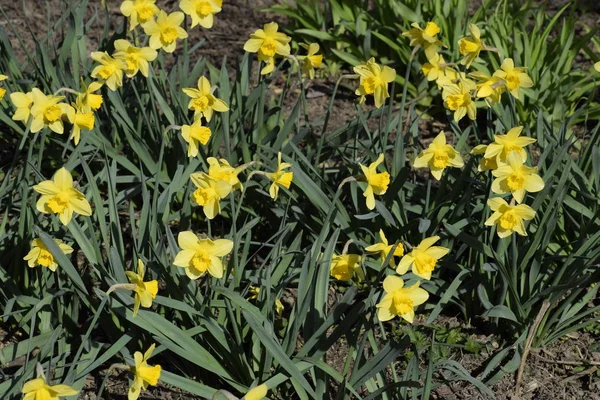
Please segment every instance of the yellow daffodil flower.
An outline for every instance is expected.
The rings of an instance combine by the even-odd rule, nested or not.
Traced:
[[[505,58],[501,65],[501,69],[494,72],[494,76],[503,80],[512,96],[519,99],[520,92],[520,88],[530,88],[533,86],[533,82],[526,72],[526,68],[520,67],[515,67],[512,58]]]
[[[522,203],[526,192],[532,193],[541,191],[545,185],[543,180],[537,173],[537,168],[525,166],[524,161],[518,152],[511,152],[507,158],[507,163],[500,166],[491,173],[496,179],[492,183],[492,192],[499,194],[512,193],[513,196],[517,203]]]
[[[137,400],[139,397],[142,390],[146,390],[149,385],[156,386],[160,378],[162,367],[159,365],[150,366],[147,362],[151,356],[155,348],[155,344],[152,344],[147,351],[143,354],[140,352],[134,352],[134,359],[135,365],[129,368],[134,375],[134,379],[128,392],[128,400]]]
[[[221,212],[220,204],[220,200],[228,196],[232,189],[231,185],[227,182],[222,180],[215,180],[207,174],[203,172],[193,173],[190,177],[192,181],[197,188],[192,195],[195,202],[202,207],[205,215],[208,219],[212,219]]]
[[[106,85],[110,90],[115,91],[122,86],[123,72],[127,67],[124,61],[112,57],[105,52],[91,52],[91,58],[101,64],[94,68],[91,74],[92,78],[97,79],[102,83]]]
[[[33,268],[39,265],[48,268],[53,272],[55,272],[58,266],[54,258],[41,239],[37,238],[31,242],[31,249],[27,255],[23,259],[28,262],[28,267]],[[60,249],[65,254],[70,254],[73,252],[73,248],[64,243],[58,239],[53,239]]]
[[[0,102],[3,99],[6,93],[6,89],[4,88],[0,88]],[[8,79],[8,76],[3,74],[0,74],[0,81],[3,81]]]
[[[203,76],[198,79],[198,89],[192,88],[186,88],[182,89],[185,94],[191,98],[187,108],[195,112],[195,118],[203,117],[208,121],[210,121],[214,112],[225,112],[229,110],[227,104],[221,99],[215,97],[213,93],[213,89],[208,79]]]
[[[489,106],[496,104],[500,102],[501,96],[505,91],[506,87],[503,80],[495,76],[489,76],[482,72],[473,72],[468,75],[474,78],[479,82],[475,87],[477,98],[484,98]]]
[[[77,94],[76,104],[78,109],[85,113],[92,111],[98,110],[101,106],[103,102],[103,98],[101,94],[95,94],[94,92],[98,91],[104,85],[100,82],[94,81],[88,87],[85,83],[82,78],[81,86],[82,84],[82,91]]]
[[[81,134],[81,130],[89,131],[94,128],[95,121],[95,117],[92,111],[85,112],[74,103],[72,107],[67,110],[67,117],[69,121],[73,126],[71,137],[74,141],[75,145],[79,143]]]
[[[512,152],[517,152],[525,162],[527,159],[527,153],[524,147],[537,141],[532,138],[521,136],[520,135],[524,127],[521,126],[510,129],[505,135],[497,134],[494,135],[494,142],[489,145],[486,150],[485,155],[486,158],[491,158],[496,157],[499,164],[502,163],[506,163],[508,155]]]
[[[386,277],[383,283],[385,294],[382,299],[377,305],[378,313],[378,319],[381,321],[387,321],[399,316],[408,322],[412,323],[415,315],[414,308],[424,303],[428,300],[429,296],[428,292],[420,288],[420,281],[409,287],[404,287],[404,281],[401,277],[391,275]]]
[[[466,115],[472,120],[476,120],[476,105],[471,96],[471,92],[475,87],[474,82],[469,80],[462,80],[456,84],[450,84],[443,86],[442,97],[444,101],[444,105],[448,110],[453,111],[454,121],[458,122]]]
[[[156,20],[150,20],[143,25],[144,31],[150,37],[149,46],[153,49],[157,50],[162,48],[166,53],[172,53],[176,48],[178,38],[179,39],[184,39],[188,37],[188,33],[180,26],[185,18],[184,14],[178,11],[168,14],[161,9],[158,13]]]
[[[285,309],[283,304],[278,297],[277,299],[276,297],[274,305],[275,309],[275,312],[281,317]]]
[[[221,180],[227,182],[232,186],[232,190],[241,190],[243,187],[238,177],[238,174],[247,168],[247,165],[243,165],[235,168],[231,166],[227,160],[223,159],[217,159],[213,157],[207,158],[207,163],[209,164],[208,175],[216,180]]]
[[[433,246],[440,238],[437,236],[433,236],[425,239],[409,253],[403,257],[400,261],[396,272],[401,275],[405,274],[411,267],[413,274],[427,280],[431,280],[431,275],[439,259],[445,256],[449,251],[449,249],[441,246]]]
[[[69,223],[74,212],[86,216],[90,216],[92,212],[90,204],[82,193],[73,187],[73,181],[70,172],[63,167],[56,172],[52,180],[44,181],[33,187],[34,190],[42,195],[37,202],[36,206],[39,211],[45,214],[59,214],[60,221],[65,225]]]
[[[251,301],[253,300],[257,300],[261,290],[260,287],[252,286],[250,286],[248,290],[248,294],[247,299]]]
[[[188,157],[197,157],[199,150],[199,144],[206,145],[210,139],[212,133],[209,127],[203,126],[198,119],[198,122],[195,122],[191,125],[182,125],[181,129],[181,133],[183,138],[188,144],[188,149],[187,153]]]
[[[479,28],[474,24],[470,24],[469,28],[471,36],[466,37],[459,40],[459,53],[465,57],[461,60],[461,64],[462,64],[469,68],[473,62],[479,55],[482,50],[485,50],[485,46],[481,38],[481,32]]]
[[[212,276],[216,278],[221,278],[224,273],[224,268],[220,258],[225,256],[231,252],[233,248],[233,241],[226,239],[222,239],[212,240],[208,238],[200,238],[190,231],[179,232],[178,239],[178,244],[182,249],[177,255],[173,263],[174,265],[185,269],[186,274],[189,278],[194,280],[199,278],[208,272]]]
[[[444,59],[442,55],[436,52],[432,58],[428,59],[427,63],[423,64],[422,71],[428,81],[436,81],[446,75],[446,69],[448,68]]]
[[[290,44],[291,38],[284,34],[278,31],[278,24],[274,22],[264,24],[263,29],[259,29],[250,35],[250,39],[244,44],[244,51],[251,53],[257,53],[259,61],[266,62],[266,66],[260,71],[263,75],[271,73],[274,68],[274,59],[276,55],[286,57],[290,55]]]
[[[600,72],[600,60],[598,63],[597,61],[594,65],[594,69],[599,72]]]
[[[396,77],[396,71],[388,66],[381,67],[376,63],[374,58],[370,58],[366,63],[357,66],[353,68],[354,72],[360,76],[360,84],[354,93],[360,97],[360,102],[362,103],[366,95],[374,95],[375,105],[378,109],[384,104],[386,99],[389,98],[388,84],[394,81]]]
[[[214,23],[214,15],[220,12],[222,8],[222,0],[181,0],[179,6],[181,10],[191,18],[191,29],[198,25],[202,26],[203,28],[210,29]]]
[[[268,173],[267,176],[272,182],[269,191],[270,196],[273,200],[277,200],[279,192],[279,186],[289,189],[293,179],[293,172],[284,172],[283,170],[291,167],[292,165],[290,163],[282,162],[282,155],[280,151],[278,154],[278,165],[276,171],[272,173]]]
[[[114,58],[123,61],[125,65],[124,71],[127,77],[131,78],[139,72],[141,72],[144,77],[148,77],[149,71],[149,63],[157,58],[157,51],[149,47],[144,47],[140,48],[133,46],[128,40],[120,39],[114,42],[115,51]]]
[[[138,313],[140,305],[145,308],[151,308],[153,299],[156,297],[158,290],[158,284],[157,280],[153,280],[144,282],[145,266],[141,260],[138,260],[137,273],[132,271],[126,271],[126,274],[133,287],[135,293],[133,314],[134,318]]]
[[[385,194],[390,182],[390,176],[388,172],[377,173],[377,168],[384,160],[384,155],[380,154],[376,161],[370,164],[368,167],[361,164],[359,164],[367,182],[367,186],[363,194],[366,199],[366,205],[369,210],[373,210],[375,207],[375,199],[374,195],[381,195]]]
[[[139,24],[144,24],[149,21],[158,13],[159,9],[155,4],[155,0],[126,0],[121,4],[120,11],[124,16],[129,18],[130,24],[130,30],[132,30]]]
[[[44,377],[40,376],[25,383],[21,391],[24,395],[23,400],[58,400],[62,397],[78,395],[79,391],[69,386],[61,384],[52,386],[48,385]]]
[[[40,131],[45,127],[47,127],[55,133],[62,134],[64,131],[63,115],[66,115],[71,107],[68,104],[62,103],[64,96],[46,95],[35,87],[32,91],[32,95],[33,103],[31,109],[31,116],[34,118],[31,124],[30,131],[33,133]]]
[[[246,400],[263,400],[266,396],[268,392],[268,386],[265,384],[261,384],[249,390],[246,394],[243,399]]]
[[[514,232],[515,232],[522,236],[528,236],[524,225],[524,221],[531,220],[535,217],[535,211],[526,204],[510,205],[502,198],[492,198],[487,201],[488,205],[494,213],[490,217],[485,223],[486,226],[492,226],[497,225],[497,233],[500,238],[504,238],[509,236]]]
[[[415,160],[413,166],[416,168],[422,168],[429,167],[430,170],[435,179],[440,180],[444,169],[448,167],[463,168],[464,162],[459,152],[455,150],[452,146],[446,143],[446,138],[444,133],[442,130],[431,143],[427,149],[423,150]]]
[[[384,233],[380,228],[379,233],[381,242],[375,244],[367,247],[366,246],[365,250],[370,253],[378,253],[383,264],[385,261],[392,249],[396,243],[390,245]],[[404,254],[404,248],[402,244],[398,242],[393,254],[389,261],[389,265],[394,268],[396,268],[396,264],[395,257],[402,257]]]
[[[361,260],[361,256],[356,254],[344,254],[340,255],[333,255],[330,266],[330,272],[331,276],[338,280],[342,280],[346,281],[352,279],[356,275],[360,280],[364,279],[364,275],[360,265]]]
[[[495,156],[490,158],[483,156],[480,161],[478,165],[478,171],[483,172],[489,170],[494,170],[498,168],[497,158]],[[488,145],[478,145],[471,150],[471,154],[476,155],[484,155],[487,150]]]
[[[308,54],[304,56],[299,56],[297,57],[301,65],[303,75],[308,76],[310,79],[314,79],[315,75],[315,68],[321,68],[323,59],[323,55],[318,54],[320,47],[318,43],[312,43],[308,45],[301,43],[300,46],[305,49],[306,49]]]
[[[442,42],[437,39],[437,34],[441,31],[438,25],[433,22],[428,22],[425,27],[425,29],[420,28],[419,23],[415,22],[411,24],[412,28],[408,31],[402,33],[402,36],[409,37],[410,39],[410,46],[415,46],[419,45],[424,48],[427,58],[431,58],[436,51],[435,46],[444,46]]]
[[[13,120],[18,121],[23,121],[26,125],[28,121],[31,114],[31,108],[33,104],[33,92],[24,93],[22,92],[14,92],[10,94],[11,103],[12,102],[16,108],[15,112],[12,117]]]

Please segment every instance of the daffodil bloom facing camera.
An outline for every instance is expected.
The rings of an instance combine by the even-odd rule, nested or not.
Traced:
[[[132,289],[135,293],[134,298],[134,303],[133,316],[135,317],[138,313],[140,305],[145,308],[151,308],[153,300],[156,296],[158,291],[158,282],[155,280],[144,282],[145,266],[141,260],[138,260],[137,273],[132,271],[126,271],[126,275],[133,286]]]
[[[211,120],[214,112],[225,112],[229,110],[228,105],[222,100],[213,95],[213,89],[208,79],[203,76],[198,79],[198,88],[186,88],[182,89],[185,94],[191,98],[187,108],[195,112],[195,118],[204,117],[207,121]]]
[[[259,29],[250,35],[250,39],[245,43],[244,48],[246,52],[258,54],[258,60],[268,63],[261,71],[263,75],[271,73],[274,68],[274,59],[276,55],[286,57],[290,55],[290,44],[291,38],[284,34],[278,31],[278,24],[274,22],[264,24],[263,29]]]
[[[207,163],[209,164],[208,175],[216,180],[221,180],[227,182],[232,186],[232,190],[241,190],[243,187],[238,177],[238,174],[247,168],[248,165],[243,165],[239,167],[232,167],[227,160],[223,159],[217,159],[213,157],[207,158]]]
[[[31,242],[31,249],[27,255],[23,259],[28,262],[28,266],[31,268],[38,266],[49,268],[53,272],[55,272],[58,266],[54,258],[41,239],[37,238]],[[53,239],[60,249],[65,254],[70,254],[73,252],[73,248],[64,243],[58,239]]]
[[[13,120],[18,121],[22,121],[27,124],[28,121],[31,114],[31,108],[33,104],[33,93],[31,92],[26,93],[20,92],[14,92],[10,94],[11,103],[12,102],[16,108],[15,112],[12,117]]]
[[[206,145],[210,139],[212,133],[209,127],[203,126],[198,119],[197,123],[196,121],[191,125],[182,125],[181,129],[181,133],[183,138],[188,144],[188,149],[187,153],[188,157],[197,157],[199,150],[199,144]]]
[[[317,54],[320,48],[318,43],[312,43],[308,45],[303,43],[299,45],[306,50],[308,54],[304,56],[299,56],[297,57],[300,62],[302,71],[303,74],[313,80],[315,76],[315,68],[321,68],[323,59],[323,55]]]
[[[94,113],[90,111],[86,112],[75,103],[71,108],[67,110],[67,117],[69,121],[73,126],[71,137],[74,141],[75,145],[79,143],[81,134],[81,130],[89,131],[93,129],[95,122],[95,118]]]
[[[198,25],[202,26],[203,28],[210,29],[214,23],[214,15],[220,12],[222,7],[222,0],[181,0],[179,6],[181,10],[191,18],[191,29]]]
[[[190,177],[192,181],[197,188],[192,195],[193,199],[198,205],[202,206],[205,215],[208,219],[212,219],[221,212],[220,200],[226,197],[231,192],[232,188],[228,182],[221,180],[215,180],[207,174],[203,172],[193,173]]]
[[[98,91],[103,85],[102,83],[97,81],[91,82],[89,86],[86,85],[82,78],[81,86],[82,84],[82,91],[77,94],[76,103],[78,108],[83,112],[88,112],[98,110],[101,106],[103,102],[103,98],[101,94],[95,94],[94,92]]]
[[[480,161],[478,165],[478,171],[483,172],[489,170],[494,170],[498,168],[497,158],[494,156],[490,158],[483,156]],[[488,145],[478,145],[471,150],[471,154],[476,155],[485,155]]]
[[[475,87],[477,98],[484,98],[489,106],[496,104],[500,101],[502,93],[506,92],[506,87],[503,80],[495,76],[489,76],[482,72],[473,72],[468,75],[479,81]]]
[[[34,190],[42,195],[37,202],[37,210],[45,214],[58,214],[61,222],[65,225],[69,223],[74,212],[86,216],[90,216],[92,212],[91,207],[84,195],[73,187],[73,181],[70,172],[63,167],[56,172],[52,180],[44,181],[33,187]]]
[[[293,172],[284,172],[284,169],[290,168],[292,166],[290,163],[282,162],[282,155],[280,151],[278,154],[278,165],[276,171],[272,173],[268,173],[267,176],[272,182],[269,191],[270,196],[273,200],[277,200],[279,192],[279,186],[289,189],[291,185],[293,177]]]
[[[520,94],[520,88],[530,88],[533,86],[533,82],[526,72],[526,68],[514,66],[514,62],[512,58],[505,58],[501,65],[501,69],[494,72],[494,76],[503,80],[506,84],[506,86],[513,97],[519,98]]]
[[[361,256],[356,254],[344,254],[340,255],[333,255],[330,266],[330,275],[336,279],[346,281],[352,279],[355,275],[360,279],[364,279],[364,275],[360,266]]]
[[[415,46],[419,45],[424,47],[427,58],[431,58],[435,52],[435,46],[444,46],[442,42],[437,39],[437,35],[440,31],[439,26],[433,22],[428,22],[423,30],[418,23],[415,22],[411,24],[412,28],[408,31],[402,33],[402,36],[410,37],[410,46]]]
[[[485,226],[497,226],[497,233],[500,238],[504,238],[509,236],[514,232],[515,232],[522,236],[528,236],[524,225],[524,221],[531,220],[535,217],[535,211],[529,206],[524,204],[510,205],[502,198],[492,198],[487,200],[487,204],[494,213],[485,222]]]
[[[430,170],[435,179],[440,180],[444,169],[448,167],[463,168],[464,162],[459,152],[455,150],[452,146],[446,143],[446,138],[444,133],[442,130],[431,143],[428,148],[421,152],[414,162],[413,166],[416,168],[422,168],[429,167]]]
[[[460,39],[458,43],[459,45],[459,53],[465,57],[461,60],[461,64],[465,65],[468,68],[479,55],[482,50],[485,50],[485,46],[481,38],[481,32],[479,28],[474,24],[470,24],[469,28],[471,36]]]
[[[139,352],[134,352],[134,360],[135,364],[130,369],[134,376],[134,378],[128,392],[128,400],[138,400],[142,390],[146,390],[149,385],[156,386],[160,377],[162,369],[160,365],[156,365],[152,366],[148,364],[148,360],[151,356],[155,348],[153,343],[143,355]]]
[[[105,52],[91,52],[91,58],[101,64],[94,68],[91,74],[92,78],[97,79],[102,83],[106,85],[110,90],[115,91],[122,86],[123,72],[126,68],[126,64],[122,60],[113,58]]]
[[[233,247],[233,241],[226,239],[222,239],[212,240],[208,238],[200,238],[190,231],[179,232],[178,239],[179,246],[182,250],[178,253],[173,263],[174,265],[185,269],[186,274],[189,278],[194,280],[199,278],[207,273],[216,278],[221,278],[224,273],[224,269],[221,259],[232,251]]]
[[[436,52],[422,67],[422,71],[428,81],[436,81],[440,78],[445,77],[446,73],[447,66],[443,56]]]
[[[506,163],[508,155],[512,152],[517,152],[525,162],[527,159],[527,151],[523,148],[537,141],[532,138],[520,136],[524,127],[521,126],[510,129],[505,135],[499,134],[494,134],[494,142],[489,145],[488,146],[485,153],[485,157],[488,158],[496,157],[499,164],[502,163]]]
[[[140,71],[144,77],[148,77],[149,71],[149,63],[157,58],[157,51],[149,47],[144,47],[140,48],[133,46],[129,41],[122,39],[114,41],[115,52],[113,57],[124,62],[125,66],[124,73],[125,71],[126,76],[130,78],[134,76]]]
[[[243,400],[263,400],[266,396],[268,392],[268,386],[265,384],[261,384],[249,390],[243,398]]]
[[[511,152],[507,158],[507,163],[500,166],[491,173],[496,179],[492,183],[492,192],[499,194],[512,193],[513,196],[517,203],[522,203],[526,192],[532,193],[541,191],[545,185],[543,180],[537,173],[537,168],[524,165],[524,160],[518,152]]]
[[[366,205],[369,210],[373,210],[375,207],[375,199],[374,195],[381,195],[385,194],[390,182],[390,176],[388,172],[377,173],[377,168],[384,160],[384,155],[380,154],[376,161],[370,164],[368,167],[361,164],[359,165],[367,182],[367,186],[363,194],[366,199]]]
[[[476,105],[471,96],[471,92],[475,87],[474,82],[469,80],[461,80],[460,83],[444,85],[442,92],[442,97],[444,101],[444,106],[449,110],[453,112],[454,121],[458,122],[466,115],[472,120],[476,120]]]
[[[354,72],[360,76],[360,85],[355,94],[360,96],[360,102],[364,101],[365,96],[370,95],[374,95],[375,105],[378,109],[384,104],[386,99],[389,98],[388,84],[394,81],[396,77],[396,71],[388,66],[381,67],[376,63],[374,58],[370,58],[366,63],[357,66],[353,68]]]
[[[394,247],[396,247],[389,261],[389,265],[394,268],[396,268],[396,264],[395,257],[402,257],[404,254],[404,248],[402,244],[398,242],[390,245],[383,231],[381,229],[379,230],[380,242],[370,246],[366,247],[365,250],[370,253],[378,253],[383,264],[391,252]]]
[[[185,17],[183,13],[178,11],[168,14],[164,11],[160,10],[156,19],[146,22],[143,26],[145,33],[150,36],[149,45],[151,48],[157,50],[162,48],[166,53],[172,53],[176,48],[177,40],[188,38],[188,33],[180,26]]]
[[[396,272],[401,275],[405,274],[411,267],[413,274],[427,280],[431,280],[431,275],[439,259],[445,256],[449,251],[449,249],[441,246],[432,246],[439,240],[439,236],[434,236],[422,240],[420,244],[402,258],[399,263]]]
[[[69,386],[63,384],[51,386],[46,383],[45,377],[39,376],[38,378],[30,380],[24,384],[21,391],[24,395],[22,400],[58,400],[62,397],[78,395],[79,391]]]
[[[32,91],[32,95],[33,103],[31,109],[31,115],[33,118],[30,129],[31,132],[34,133],[39,131],[46,127],[55,133],[62,134],[64,131],[63,115],[66,115],[71,106],[61,102],[64,100],[64,96],[46,95],[35,87]]]
[[[409,287],[404,287],[404,281],[401,277],[391,275],[386,277],[383,283],[385,294],[382,299],[377,305],[378,313],[378,319],[383,322],[387,321],[399,316],[408,322],[412,324],[415,314],[414,309],[428,300],[429,296],[428,292],[420,288],[420,281]]]
[[[125,0],[121,5],[120,10],[122,14],[130,19],[130,30],[132,30],[139,24],[144,24],[149,21],[158,13],[159,9],[155,4],[155,0]]]

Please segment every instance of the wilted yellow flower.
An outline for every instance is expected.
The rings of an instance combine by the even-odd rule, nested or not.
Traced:
[[[242,190],[242,185],[238,177],[238,174],[247,168],[247,165],[243,165],[235,168],[231,166],[227,160],[223,159],[217,159],[213,157],[207,158],[207,163],[209,164],[208,175],[216,180],[222,180],[229,183],[233,190]]]
[[[481,33],[479,28],[474,24],[470,24],[469,28],[471,36],[460,39],[458,43],[459,45],[459,53],[465,57],[461,60],[461,64],[465,65],[468,68],[479,55],[482,50],[485,50],[485,46],[481,38]]]
[[[177,255],[173,263],[175,266],[185,268],[186,275],[191,279],[198,279],[208,272],[212,276],[216,278],[221,278],[225,272],[220,257],[224,257],[232,251],[233,247],[233,241],[226,239],[222,239],[212,240],[208,238],[200,238],[190,231],[179,232],[178,239],[178,243],[182,250]]]
[[[297,57],[301,65],[302,73],[306,76],[313,80],[315,76],[315,68],[321,68],[323,59],[323,55],[317,54],[320,48],[318,43],[312,43],[308,45],[303,43],[299,45],[306,50],[308,54],[304,56],[299,56]]]
[[[187,153],[188,157],[197,157],[199,150],[199,144],[206,145],[210,139],[212,133],[209,127],[203,126],[199,120],[190,125],[182,125],[181,129],[181,133],[183,138],[188,144],[188,149]]]
[[[385,294],[382,299],[377,305],[378,313],[378,317],[380,321],[387,321],[399,316],[406,320],[407,322],[412,323],[415,315],[414,308],[424,303],[428,300],[429,296],[428,292],[420,288],[420,281],[409,287],[404,288],[404,280],[398,276],[391,275],[386,277],[383,283]]]
[[[190,177],[194,184],[198,189],[194,191],[192,196],[194,201],[199,205],[203,207],[204,214],[208,219],[212,219],[220,213],[220,200],[228,196],[232,189],[231,185],[227,182],[222,180],[215,180],[204,172],[192,173]]]
[[[6,93],[6,89],[4,88],[0,88],[0,102],[3,99]],[[3,81],[8,79],[8,76],[3,74],[0,74],[0,81]]]
[[[123,61],[125,65],[125,70],[126,76],[130,78],[136,75],[139,70],[143,76],[148,77],[149,69],[149,63],[157,58],[157,51],[149,47],[145,47],[139,48],[134,46],[128,41],[124,39],[119,39],[114,42],[115,51],[114,58]]]
[[[436,52],[422,67],[422,71],[428,81],[436,81],[440,78],[445,76],[447,67],[444,59],[442,55]]]
[[[122,14],[130,19],[130,30],[132,30],[139,24],[143,24],[149,21],[158,13],[159,9],[155,4],[155,0],[125,0],[121,5],[120,9]]]
[[[363,194],[366,199],[366,205],[369,210],[373,210],[375,207],[375,199],[374,195],[382,195],[386,193],[390,180],[390,176],[388,172],[377,173],[377,168],[384,160],[384,155],[380,154],[376,161],[370,164],[368,167],[361,164],[359,164],[367,182],[367,186]]]
[[[519,136],[523,129],[522,125],[511,129],[505,135],[497,134],[494,135],[494,142],[489,145],[486,150],[485,155],[486,158],[491,158],[496,157],[498,163],[506,163],[508,155],[512,152],[517,152],[525,162],[527,159],[527,153],[524,148],[528,145],[534,143],[536,140],[532,138]]]
[[[383,264],[385,261],[392,249],[397,243],[389,244],[384,232],[380,229],[379,234],[381,242],[372,245],[365,248],[366,251],[372,253],[378,253]],[[395,257],[402,257],[404,254],[404,248],[402,244],[398,242],[393,254],[390,259],[389,265],[395,269],[396,265]]]
[[[94,68],[91,74],[92,78],[101,80],[99,81],[105,84],[110,90],[115,91],[122,86],[123,72],[126,68],[126,65],[124,61],[112,57],[105,52],[91,52],[91,58],[101,64]]]
[[[520,235],[527,236],[524,224],[524,221],[531,220],[535,217],[535,211],[527,205],[523,204],[519,204],[514,206],[510,205],[502,198],[492,198],[487,201],[488,205],[494,212],[485,223],[486,226],[490,226],[497,225],[497,233],[500,238],[504,238],[510,236],[513,232],[517,232]]]
[[[444,133],[442,130],[431,143],[427,149],[423,150],[415,160],[413,166],[416,168],[422,168],[429,167],[430,170],[435,179],[440,180],[444,169],[448,167],[463,168],[464,162],[459,152],[458,152],[450,145],[446,143],[446,138]]]
[[[476,120],[476,105],[471,96],[471,92],[475,87],[474,82],[469,80],[462,80],[456,84],[450,84],[443,86],[442,97],[444,101],[444,106],[449,110],[454,112],[454,121],[459,122],[466,114],[472,120]]]
[[[31,109],[31,116],[34,118],[31,124],[30,131],[33,133],[40,131],[45,127],[47,127],[54,132],[60,134],[64,133],[64,126],[62,118],[69,110],[71,108],[68,104],[62,103],[64,96],[46,95],[35,87],[32,91],[32,95],[33,103]]]
[[[244,44],[244,51],[251,53],[258,53],[258,60],[267,63],[265,67],[261,70],[261,74],[268,74],[272,72],[274,68],[274,59],[276,55],[287,57],[290,53],[290,44],[291,38],[284,34],[278,31],[278,23],[272,22],[264,25],[263,29],[259,29],[250,35],[250,39]]]
[[[440,31],[439,26],[433,22],[427,22],[425,29],[421,29],[418,23],[415,22],[410,25],[414,28],[402,33],[402,36],[410,37],[410,46],[415,46],[420,45],[424,47],[427,58],[431,58],[435,52],[435,45],[444,46],[442,42],[437,39],[437,35]]]
[[[272,173],[267,173],[267,177],[272,181],[269,191],[270,196],[275,200],[277,200],[279,191],[279,187],[280,185],[287,189],[290,187],[293,177],[293,172],[284,172],[283,170],[291,167],[292,165],[290,163],[282,162],[282,155],[280,151],[278,154],[278,163],[277,170]]]
[[[131,367],[131,371],[134,375],[134,379],[128,392],[128,400],[137,400],[139,397],[142,389],[146,390],[149,385],[156,386],[160,377],[162,369],[160,365],[150,366],[147,362],[151,356],[155,348],[155,344],[152,344],[147,351],[143,354],[140,352],[134,352],[134,359],[135,365]]]
[[[433,236],[425,239],[409,253],[403,257],[400,261],[396,272],[401,275],[405,274],[411,266],[413,274],[427,280],[431,280],[431,275],[439,259],[445,256],[449,251],[449,249],[441,246],[433,246],[440,238],[437,236]]]
[[[77,395],[80,392],[71,387],[63,384],[51,386],[47,384],[44,377],[40,376],[25,383],[21,391],[24,395],[23,400],[59,400],[60,397],[71,396]]]
[[[52,271],[55,272],[58,266],[54,258],[41,239],[37,238],[31,242],[31,249],[27,255],[23,259],[28,262],[28,267],[33,268],[39,265],[48,268]],[[59,247],[64,254],[70,254],[73,252],[73,248],[64,243],[58,239],[53,239],[54,241]]]
[[[537,168],[533,167],[524,166],[524,160],[518,152],[511,152],[507,158],[507,163],[500,166],[491,173],[496,179],[492,183],[492,192],[499,194],[512,193],[513,196],[517,203],[522,203],[526,192],[532,193],[541,191],[545,185],[543,180],[537,173]]]
[[[489,170],[494,170],[498,168],[497,158],[495,157],[487,158],[483,156],[480,161],[478,165],[478,171],[483,172]],[[478,145],[471,150],[471,154],[475,155],[485,155],[488,145]]]
[[[134,303],[133,316],[137,316],[140,305],[145,308],[151,308],[153,299],[156,297],[158,290],[158,284],[157,280],[153,280],[144,282],[145,266],[141,260],[138,260],[137,273],[132,271],[126,271],[126,275],[133,286],[132,290],[135,292]]]
[[[340,255],[333,255],[330,266],[330,272],[331,276],[338,280],[350,280],[356,275],[359,279],[363,279],[364,275],[360,265],[361,260],[361,256],[356,254],[344,254]]]
[[[266,384],[262,384],[260,385],[255,387],[249,390],[246,394],[243,399],[246,400],[261,400],[265,398],[267,394],[268,390],[268,386]]]
[[[186,88],[182,89],[185,94],[191,98],[187,108],[195,111],[195,118],[203,117],[208,121],[210,121],[214,112],[225,112],[229,110],[228,106],[222,99],[216,98],[213,94],[213,89],[208,79],[203,76],[198,79],[198,89],[192,88]]]
[[[164,11],[160,10],[156,19],[146,22],[143,26],[145,33],[150,36],[149,45],[151,48],[157,50],[162,48],[166,53],[172,53],[176,48],[178,38],[179,39],[184,39],[188,37],[188,33],[180,26],[185,18],[184,14],[178,11],[168,14]]]
[[[75,102],[72,107],[67,110],[67,117],[69,121],[73,126],[71,137],[74,141],[76,146],[80,140],[81,130],[91,131],[94,127],[95,121],[95,117],[92,111],[84,112],[83,109],[80,109]]]
[[[37,210],[46,214],[59,214],[60,221],[65,225],[69,223],[74,212],[86,216],[90,216],[92,212],[91,207],[89,203],[83,194],[73,187],[73,181],[70,172],[63,167],[56,172],[52,180],[44,181],[33,187],[34,190],[42,195],[37,202]]]
[[[222,4],[222,0],[181,0],[179,7],[184,13],[190,16],[192,22],[190,27],[193,28],[198,25],[208,29],[212,28],[214,21],[214,15],[221,11]]]
[[[357,66],[353,68],[354,72],[360,76],[360,86],[356,89],[355,94],[360,96],[360,102],[362,103],[366,95],[374,95],[375,105],[378,109],[384,104],[386,99],[389,98],[388,84],[394,81],[396,76],[396,71],[388,66],[381,67],[376,63],[374,58],[370,58],[366,63]]]
[[[103,102],[103,98],[101,94],[93,94],[97,91],[104,85],[100,82],[93,81],[88,87],[82,79],[81,83],[82,87],[82,92],[78,93],[76,101],[77,108],[83,112],[88,112],[98,110],[101,106]]]
[[[31,92],[26,93],[20,92],[14,92],[10,94],[11,102],[15,105],[16,109],[14,115],[13,113],[12,119],[16,121],[23,121],[27,124],[28,121],[31,114],[31,108],[33,104],[33,93]]]
[[[501,65],[501,69],[494,72],[494,76],[504,80],[509,91],[515,98],[519,98],[520,92],[520,88],[530,88],[533,86],[533,82],[526,72],[526,68],[514,66],[514,62],[512,58],[505,58]]]
[[[497,103],[500,101],[502,93],[505,93],[506,87],[503,80],[495,76],[489,76],[482,72],[473,72],[468,75],[474,78],[479,82],[475,87],[476,93],[476,97],[486,99],[489,106]]]

